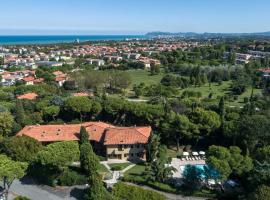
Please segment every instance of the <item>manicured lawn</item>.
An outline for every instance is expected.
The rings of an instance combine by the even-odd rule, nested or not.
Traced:
[[[129,73],[131,77],[132,81],[132,84],[130,86],[131,88],[135,84],[145,83],[147,85],[155,84],[159,83],[163,76],[163,73],[161,73],[157,75],[151,75],[149,71],[145,70],[128,70],[127,73]]]
[[[145,168],[146,166],[142,164],[139,164],[135,166],[130,169],[123,174],[128,175],[142,175],[142,174],[145,170]]]
[[[115,163],[111,164],[107,164],[111,167],[112,171],[115,167],[117,170],[122,170],[129,166],[131,164],[129,163]]]

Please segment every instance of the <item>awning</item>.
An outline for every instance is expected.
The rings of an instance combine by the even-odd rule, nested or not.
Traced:
[[[183,156],[189,156],[189,153],[187,152],[183,152]]]
[[[201,155],[205,155],[205,152],[204,151],[200,151],[199,154]]]
[[[197,156],[199,155],[198,152],[192,152],[192,155]]]

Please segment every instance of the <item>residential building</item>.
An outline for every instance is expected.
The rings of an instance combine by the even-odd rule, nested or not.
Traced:
[[[39,96],[35,93],[28,93],[21,95],[17,96],[17,99],[25,99],[30,100],[34,100]]]
[[[98,66],[102,66],[105,65],[105,61],[101,59],[87,59],[88,63],[92,65]]]
[[[80,124],[49,125],[39,125],[27,126],[22,129],[16,136],[21,136],[23,135],[31,137],[44,144],[47,144],[60,141],[79,141],[79,134],[81,126],[84,126],[89,135],[89,138],[94,149],[97,154],[108,157],[107,159],[133,160],[135,161],[142,160],[146,160],[146,153],[145,146],[148,142],[151,132],[151,126],[139,127],[118,127],[102,122],[87,122]]]

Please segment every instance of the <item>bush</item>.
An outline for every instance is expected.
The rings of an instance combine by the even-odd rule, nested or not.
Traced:
[[[18,196],[13,199],[15,200],[31,200],[29,198],[22,196]]]
[[[102,161],[107,161],[107,158],[102,156],[98,156],[99,160]]]
[[[163,200],[167,199],[163,195],[153,191],[146,190],[136,186],[125,185],[124,183],[118,183],[114,186],[113,191],[113,195],[116,199],[120,199],[139,200]]]
[[[68,169],[64,171],[62,175],[58,178],[59,182],[60,185],[65,186],[82,185],[87,183],[87,180],[85,176],[81,174],[78,173],[78,172],[70,170],[71,169]]]

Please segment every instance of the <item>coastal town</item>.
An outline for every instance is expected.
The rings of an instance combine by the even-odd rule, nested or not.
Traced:
[[[1,2],[0,22],[0,200],[270,200],[270,60],[269,1],[233,0],[222,1],[136,0],[125,1],[97,0],[39,0],[14,0]]]
[[[39,84],[44,82],[44,78],[36,78],[35,71],[39,66],[51,68],[66,65],[74,66],[76,58],[85,58],[85,62],[90,65],[93,65],[97,70],[105,65],[115,69],[123,62],[131,62],[142,66],[141,69],[149,69],[153,66],[161,64],[160,60],[153,58],[161,52],[171,51],[179,49],[186,51],[196,48],[211,45],[207,42],[201,41],[168,41],[164,40],[140,41],[135,41],[121,42],[112,45],[97,44],[82,45],[78,44],[71,45],[69,49],[64,49],[60,46],[54,45],[49,48],[41,46],[36,46],[0,47],[0,58],[2,58],[2,65],[0,73],[2,78],[1,82],[3,86],[10,86],[19,81],[27,85]],[[236,59],[236,63],[241,64],[247,64],[252,60],[258,60],[270,56],[270,52],[264,51],[265,46],[261,44],[259,45],[251,45],[247,46],[247,53],[235,53]],[[67,74],[61,72],[54,72],[55,77],[54,81],[61,87],[68,78]],[[231,47],[236,50],[240,50],[241,46],[237,45]],[[227,59],[229,55],[229,52],[224,52],[224,58]],[[14,70],[17,68],[22,70]]]

